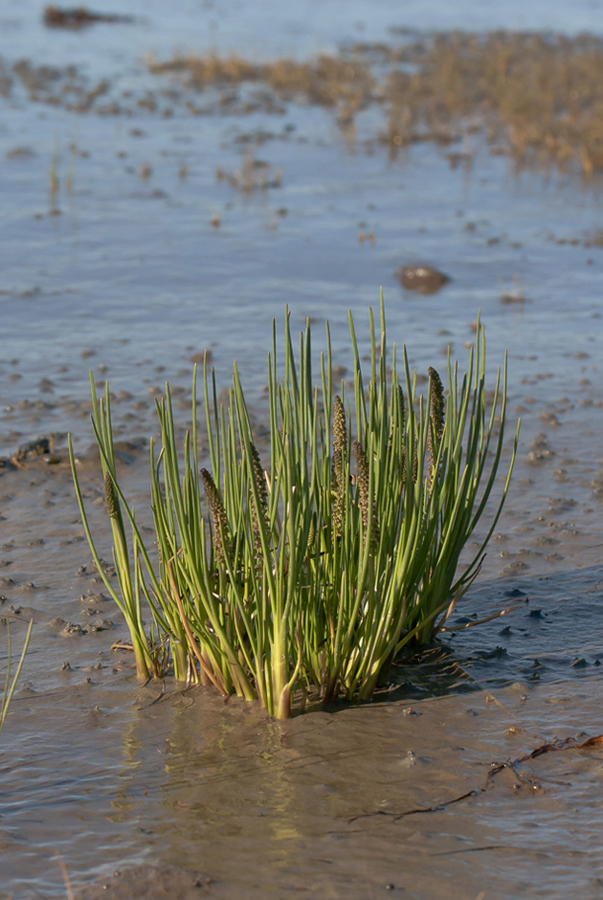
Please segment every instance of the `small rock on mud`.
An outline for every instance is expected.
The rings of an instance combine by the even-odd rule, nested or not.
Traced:
[[[20,446],[12,459],[19,461],[27,460],[26,459],[49,454],[52,446],[52,442],[50,438],[46,436],[41,436]]]
[[[435,293],[450,281],[450,277],[430,266],[406,266],[399,269],[395,274],[403,288],[407,290],[412,290],[423,295],[429,295]]]
[[[525,461],[533,465],[540,465],[550,460],[555,456],[555,452],[550,448],[547,437],[544,433],[539,433],[530,446],[530,451],[525,458]]]

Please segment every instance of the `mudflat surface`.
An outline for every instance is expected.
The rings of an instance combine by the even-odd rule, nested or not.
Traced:
[[[8,622],[17,653],[31,617],[35,624],[26,664],[0,740],[0,898],[65,898],[63,863],[76,897],[379,898],[486,900],[603,896],[599,788],[603,770],[599,745],[521,758],[548,742],[585,739],[603,733],[600,707],[603,617],[603,390],[601,378],[601,174],[587,132],[575,133],[570,157],[553,130],[554,150],[540,155],[546,133],[522,154],[506,129],[492,137],[485,121],[453,112],[433,135],[397,131],[405,115],[377,95],[392,66],[407,74],[417,62],[399,62],[409,46],[429,48],[434,21],[438,28],[555,30],[569,38],[568,67],[597,44],[597,4],[505,4],[505,18],[476,4],[408,4],[403,22],[397,4],[328,4],[319,16],[310,0],[294,15],[267,1],[251,9],[228,3],[179,6],[131,2],[97,10],[132,17],[130,22],[99,22],[79,31],[44,28],[41,5],[25,2],[1,13],[12,40],[0,47],[0,140],[1,240],[0,456],[7,461],[24,445],[46,435],[49,452],[0,466],[0,666],[4,673]],[[330,320],[337,377],[345,382],[351,367],[346,311],[353,309],[361,350],[368,348],[368,305],[378,306],[378,286],[384,286],[390,343],[405,344],[420,381],[430,365],[444,373],[448,351],[463,370],[479,310],[486,327],[490,386],[508,348],[508,460],[517,417],[523,420],[513,483],[478,580],[460,605],[440,647],[394,668],[390,689],[368,706],[337,705],[276,724],[255,707],[204,688],[186,690],[171,681],[137,685],[125,643],[128,634],[90,559],[73,492],[65,436],[72,432],[85,499],[102,558],[111,554],[98,457],[92,446],[88,370],[101,390],[109,381],[122,483],[145,528],[149,526],[148,441],[156,432],[154,401],[170,380],[180,436],[190,420],[192,365],[210,350],[220,389],[228,388],[233,358],[238,361],[261,441],[272,317],[281,328],[288,303],[294,329],[314,319],[314,349],[321,351],[324,319]],[[313,77],[293,96],[262,79],[197,83],[179,62],[194,53],[206,67],[218,56],[275,72],[275,60],[293,60]],[[403,288],[398,271],[430,266],[450,279],[426,294]],[[317,92],[316,57],[328,54],[333,95]],[[358,71],[364,80],[359,95],[350,89],[350,48],[356,45]],[[509,615],[472,629],[472,622],[511,607]],[[474,553],[489,523],[487,514],[465,557]],[[573,38],[582,29],[595,35],[582,45]]]

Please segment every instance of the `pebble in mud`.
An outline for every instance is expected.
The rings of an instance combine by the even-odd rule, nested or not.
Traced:
[[[49,624],[52,629],[60,629],[59,635],[62,637],[83,636],[112,628],[114,623],[109,619],[97,618],[83,626],[77,623],[67,622],[59,616],[51,620]]]
[[[89,590],[88,589],[87,593],[81,595],[78,599],[81,602],[89,603],[108,602],[110,598],[102,593],[95,593]]]
[[[560,544],[560,541],[558,539],[543,535],[539,535],[531,541],[531,544],[538,547],[549,547]]]
[[[530,566],[523,561],[517,560],[508,564],[501,570],[500,574],[505,576],[518,574],[518,573],[526,571]]]
[[[52,440],[50,436],[41,436],[20,446],[12,459],[16,461],[22,461],[42,455],[49,454],[52,446]]]
[[[83,635],[85,632],[83,628],[79,624],[73,623],[66,623],[61,632],[61,636],[67,637],[68,636],[79,635]]]
[[[538,433],[530,446],[530,451],[525,458],[525,461],[533,465],[540,465],[548,461],[554,457],[555,453],[550,447],[548,442],[547,435],[543,433]]]
[[[422,295],[431,295],[439,290],[450,281],[450,277],[430,266],[406,266],[397,270],[395,274],[403,288],[414,291]]]
[[[558,417],[552,412],[548,410],[543,410],[539,415],[540,419],[544,422],[551,427],[558,427],[560,424]]]

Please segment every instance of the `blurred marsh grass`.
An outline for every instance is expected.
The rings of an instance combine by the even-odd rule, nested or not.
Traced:
[[[506,364],[498,373],[489,414],[485,385],[485,335],[480,324],[465,375],[448,359],[446,391],[437,372],[430,368],[427,396],[418,396],[416,374],[411,375],[405,349],[401,351],[402,378],[398,374],[396,345],[388,366],[384,304],[381,298],[379,331],[370,309],[370,375],[365,385],[352,315],[349,322],[354,361],[353,391],[333,397],[329,323],[317,381],[313,375],[310,325],[300,336],[297,357],[286,314],[284,372],[278,375],[276,325],[268,365],[270,456],[265,470],[259,457],[236,363],[227,402],[219,403],[214,373],[204,364],[203,388],[211,469],[199,466],[196,414],[196,373],[193,381],[192,426],[180,451],[177,447],[169,386],[156,404],[161,434],[159,451],[151,441],[151,502],[157,538],[153,562],[116,476],[109,391],[99,399],[92,380],[94,434],[100,447],[107,510],[112,527],[117,586],[105,575],[88,524],[71,449],[72,470],[85,529],[98,569],[129,627],[140,678],[162,675],[171,663],[177,680],[214,685],[220,692],[257,700],[279,719],[290,716],[294,699],[329,701],[341,695],[367,700],[387,678],[391,662],[407,644],[426,645],[445,627],[450,614],[479,572],[483,554],[506,498],[517,445],[516,435],[508,469],[485,536],[469,564],[459,567],[460,556],[483,514],[495,484],[503,450],[506,410]]]
[[[360,43],[343,48],[338,54],[324,54],[304,62],[281,58],[259,64],[239,56],[178,55],[168,61],[146,60],[150,72],[176,77],[189,89],[199,92],[217,91],[217,101],[208,92],[209,110],[222,107],[247,113],[259,108],[271,109],[283,103],[302,103],[334,110],[346,141],[353,144],[357,118],[369,107],[380,107],[384,113],[377,137],[394,155],[413,143],[431,141],[447,146],[463,140],[463,152],[449,154],[450,165],[471,164],[472,153],[469,135],[476,135],[475,145],[486,143],[492,153],[510,156],[516,164],[578,172],[587,180],[603,170],[603,41],[600,36],[584,34],[574,36],[501,30],[484,34],[458,31],[420,35],[407,32],[397,46],[394,37],[387,43]],[[240,89],[247,85],[256,89],[249,95]]]
[[[61,158],[61,153],[59,141],[55,139],[55,144],[53,152],[49,162],[48,176],[49,194],[49,215],[57,215],[61,213],[58,205],[60,184],[59,173]]]
[[[10,703],[16,687],[23,665],[30,640],[33,627],[33,618],[30,622],[26,635],[18,664],[11,681],[12,648],[11,643],[10,627],[7,622],[7,632],[8,650],[5,681],[3,692],[0,698],[0,734],[4,725]]]

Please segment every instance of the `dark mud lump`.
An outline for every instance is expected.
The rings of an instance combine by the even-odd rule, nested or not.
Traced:
[[[125,15],[98,13],[89,10],[83,6],[72,8],[60,8],[53,5],[45,6],[43,14],[44,25],[51,28],[64,28],[72,30],[79,30],[97,22],[110,23],[116,23],[131,22],[133,17]]]
[[[406,266],[401,268],[395,273],[403,288],[407,290],[412,290],[423,295],[429,295],[435,293],[451,280],[449,277],[430,266]]]

